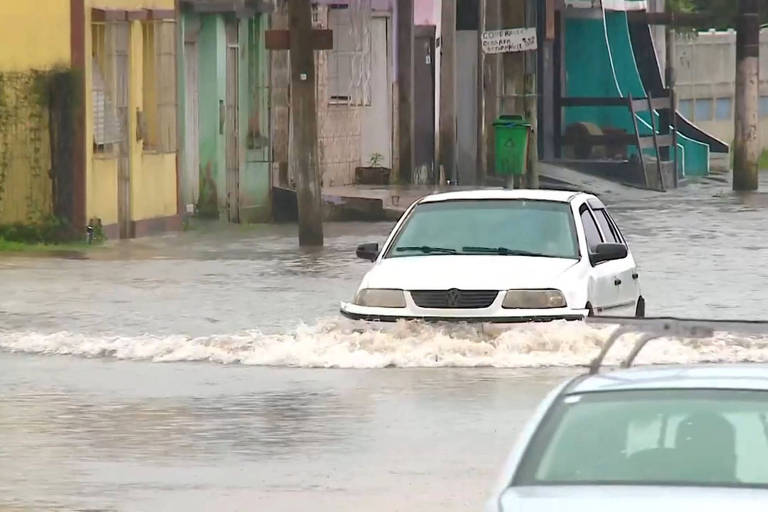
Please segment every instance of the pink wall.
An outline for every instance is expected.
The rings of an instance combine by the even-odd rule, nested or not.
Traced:
[[[419,25],[437,25],[436,12],[436,4],[439,4],[439,0],[414,0],[414,24]]]

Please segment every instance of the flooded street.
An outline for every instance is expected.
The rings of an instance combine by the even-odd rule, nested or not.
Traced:
[[[383,241],[392,225],[387,223],[327,224],[325,249],[313,251],[297,249],[295,225],[225,227],[202,225],[187,232],[114,244],[87,253],[86,259],[31,256],[0,256],[0,510],[278,510],[456,511],[479,509],[517,433],[543,395],[594,355],[611,330],[564,323],[507,328],[429,325],[361,326],[338,317],[338,301],[350,299],[369,263],[354,258],[357,243]],[[768,238],[763,235],[768,204],[767,195],[734,196],[728,183],[709,181],[664,194],[623,189],[609,190],[603,197],[623,231],[638,262],[649,315],[768,320],[764,289],[768,283]],[[642,356],[657,361],[768,361],[768,343],[759,339],[742,340],[724,334],[693,344],[673,340],[652,345]]]

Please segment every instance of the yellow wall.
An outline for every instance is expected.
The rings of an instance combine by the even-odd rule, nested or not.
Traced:
[[[143,34],[141,21],[134,21],[130,23],[129,92],[129,117],[128,121],[129,161],[131,180],[131,220],[135,221],[177,214],[176,171],[176,153],[163,154],[144,151],[142,141],[136,141],[136,111],[143,109]],[[153,8],[162,9],[174,9],[174,0],[86,0],[86,125],[86,157],[87,207],[88,217],[100,217],[105,226],[117,222],[117,159],[104,159],[102,154],[94,158],[92,146],[93,136],[93,101],[90,86],[92,82],[92,71],[91,8],[128,9]]]
[[[117,206],[117,160],[113,158],[105,158],[97,157],[92,162],[92,168],[91,179],[87,180],[86,188],[87,206],[87,220],[96,217],[100,217],[104,225],[116,224],[118,219]]]
[[[0,126],[0,224],[18,222],[35,222],[52,213],[52,184],[49,174],[51,164],[48,109],[46,98],[40,94],[41,81],[46,77],[35,73],[70,65],[70,0],[9,1],[3,0],[0,4],[0,104],[0,116],[3,120]]]
[[[159,217],[171,216],[177,214],[176,193],[176,180],[175,167],[176,155],[172,153],[144,153],[142,164],[134,167],[135,172],[132,177],[132,216],[134,220],[141,220]]]
[[[32,69],[49,69],[56,66],[70,66],[70,0],[1,0],[0,5],[0,20],[2,24],[0,31],[0,71],[22,71]]]
[[[0,129],[0,224],[20,222],[33,223],[41,220],[52,213],[52,184],[49,174],[51,164],[48,110],[32,92],[34,78],[28,73],[0,73],[2,80],[0,87],[0,115],[3,119]]]

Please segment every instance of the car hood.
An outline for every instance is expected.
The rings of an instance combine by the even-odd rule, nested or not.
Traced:
[[[540,257],[468,255],[434,255],[430,256],[401,257],[384,259],[377,263],[364,279],[363,286],[371,288],[391,288],[411,290],[442,289],[485,289],[498,290],[520,288],[543,288],[556,286],[560,277],[565,272],[578,264],[578,260]]]
[[[768,499],[768,490],[753,489],[686,487],[657,487],[591,486],[587,487],[575,486],[559,486],[555,487],[528,487],[510,488],[503,495],[501,512],[559,512],[563,511],[614,512],[619,508],[624,512],[679,512],[685,510],[694,510],[698,512],[719,512],[730,509],[748,512],[765,510]],[[487,507],[488,511],[498,511],[497,504],[490,502]]]

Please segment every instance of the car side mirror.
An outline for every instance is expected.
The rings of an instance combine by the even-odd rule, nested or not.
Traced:
[[[379,243],[367,243],[366,244],[362,244],[357,247],[356,254],[358,258],[364,259],[372,262],[375,261],[378,256],[379,252]]]
[[[628,256],[628,252],[627,247],[622,244],[610,243],[605,243],[597,245],[595,252],[590,254],[590,260],[593,265],[605,262],[623,259]]]

